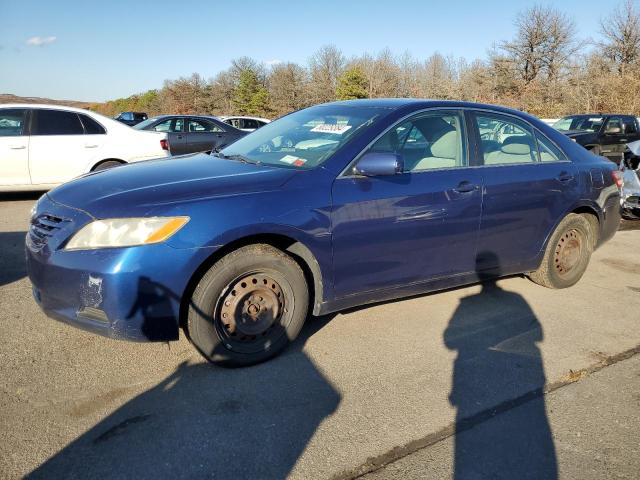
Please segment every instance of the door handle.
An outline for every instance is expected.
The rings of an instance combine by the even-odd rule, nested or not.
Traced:
[[[479,185],[471,183],[472,182],[466,181],[461,181],[457,187],[453,188],[453,192],[454,191],[458,193],[467,193],[475,191],[479,189]]]
[[[565,172],[563,172],[557,176],[556,179],[561,182],[567,182],[573,180],[574,176],[569,173]]]
[[[177,139],[182,139],[183,137],[183,135],[179,135],[178,134]]]
[[[87,144],[86,143],[85,148],[95,148],[99,146],[96,144]]]
[[[9,148],[13,150],[21,150],[26,148],[26,146],[24,145],[10,145]]]

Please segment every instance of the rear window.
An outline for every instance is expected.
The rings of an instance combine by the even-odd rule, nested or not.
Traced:
[[[34,118],[32,126],[32,135],[84,135],[84,128],[77,113],[72,112],[52,110],[33,110]]]
[[[97,122],[90,117],[80,113],[80,117],[85,129],[86,134],[106,134],[105,129]]]

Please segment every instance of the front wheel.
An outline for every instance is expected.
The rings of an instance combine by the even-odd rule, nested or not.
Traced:
[[[589,222],[583,215],[575,214],[569,214],[561,221],[548,242],[544,257],[539,269],[529,274],[529,278],[536,283],[549,288],[557,289],[570,287],[579,281],[588,266],[594,243],[592,228]]]
[[[309,297],[307,283],[302,269],[291,257],[269,245],[257,244],[244,247],[228,254],[212,266],[200,280],[191,298],[187,322],[188,336],[203,356],[213,363],[223,366],[246,366],[264,361],[276,355],[297,337],[307,316]]]

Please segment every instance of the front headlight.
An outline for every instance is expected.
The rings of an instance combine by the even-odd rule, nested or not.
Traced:
[[[110,247],[122,247],[158,243],[166,240],[174,234],[189,221],[189,217],[150,217],[146,218],[118,218],[93,221],[79,230],[65,246],[65,250],[92,249]]]

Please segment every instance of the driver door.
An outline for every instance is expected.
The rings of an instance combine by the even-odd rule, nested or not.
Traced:
[[[626,143],[629,141],[624,129],[624,124],[622,116],[613,116],[608,118],[608,119],[604,126],[602,139],[601,143],[600,154],[617,163],[619,162],[623,155]]]
[[[433,279],[471,272],[475,269],[476,246],[481,210],[481,178],[477,168],[469,168],[467,142],[462,111],[440,111],[420,114],[393,127],[371,146],[366,153],[391,153],[400,155],[404,163],[404,170],[396,175],[374,176],[345,175],[337,178],[332,187],[333,203],[332,220],[334,259],[334,288],[338,298],[361,292],[414,284]]]

